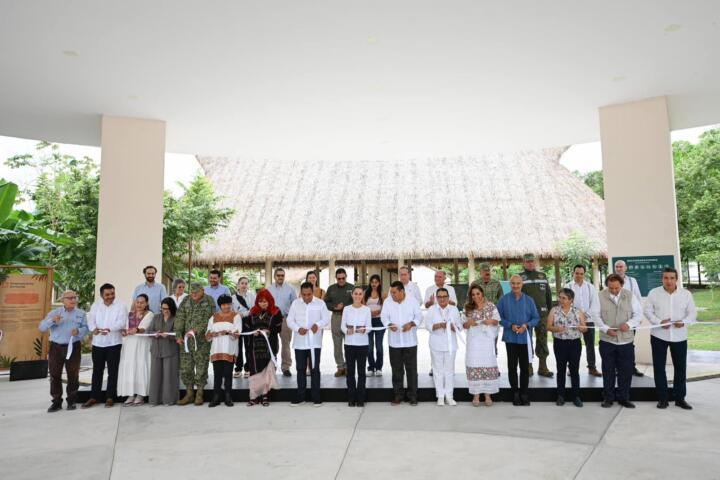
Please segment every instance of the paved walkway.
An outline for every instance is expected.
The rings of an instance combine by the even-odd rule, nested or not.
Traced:
[[[431,403],[393,407],[385,403],[368,404],[364,409],[350,408],[340,403],[293,408],[279,402],[267,408],[243,406],[228,407],[120,407],[44,413],[49,403],[47,380],[12,382],[0,378],[0,476],[4,479],[145,479],[226,478],[361,479],[532,478],[536,479],[681,478],[697,479],[720,478],[717,460],[717,440],[720,436],[720,421],[717,414],[720,378],[688,383],[688,399],[696,408],[689,413],[673,406],[662,412],[652,403],[639,403],[636,409],[602,409],[596,402],[580,408],[535,402],[531,407],[514,407],[505,403],[475,408],[466,403],[455,407],[438,407]]]

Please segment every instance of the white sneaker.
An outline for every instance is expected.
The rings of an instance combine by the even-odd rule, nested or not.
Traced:
[[[457,404],[457,403],[453,398],[452,396],[446,396],[445,398],[447,405],[452,406],[456,406]]]
[[[129,395],[124,403],[124,406],[131,406],[133,403],[135,399],[135,397],[134,395]]]
[[[375,372],[371,370],[367,371],[366,375],[367,377],[371,377],[375,376]]]
[[[382,371],[380,370],[376,370],[374,374],[375,376],[380,377],[382,376]]]
[[[443,398],[441,397],[437,399],[437,406],[445,406],[445,403]]]

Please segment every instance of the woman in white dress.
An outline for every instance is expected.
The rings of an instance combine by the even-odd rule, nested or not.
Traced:
[[[146,294],[141,294],[136,297],[134,307],[128,315],[128,321],[125,329],[121,331],[123,337],[118,379],[118,395],[123,396],[128,396],[124,406],[137,406],[144,404],[144,397],[148,396],[151,364],[151,337],[139,337],[135,334],[142,333],[152,324],[153,314],[148,307],[148,298]]]
[[[467,330],[466,339],[466,370],[469,392],[473,397],[472,403],[475,407],[480,405],[480,393],[484,394],[485,404],[490,407],[492,403],[491,394],[499,392],[498,378],[499,374],[495,347],[496,338],[498,334],[500,317],[495,305],[485,298],[483,289],[478,285],[473,285],[470,289],[468,301],[465,306],[463,327]]]

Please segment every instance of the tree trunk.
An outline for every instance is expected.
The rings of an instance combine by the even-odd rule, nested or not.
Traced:
[[[192,241],[189,241],[188,244],[188,282],[192,281]]]

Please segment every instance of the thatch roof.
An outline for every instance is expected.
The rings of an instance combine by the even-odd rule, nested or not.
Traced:
[[[559,257],[558,245],[577,229],[596,243],[595,255],[605,257],[607,251],[604,202],[558,161],[564,149],[547,149],[542,151],[490,155],[474,158],[444,158],[390,162],[325,162],[253,161],[201,156],[197,158],[216,191],[236,212],[231,224],[206,245],[197,259],[202,264],[234,264],[261,263],[268,259],[278,262],[345,260],[393,260],[399,258],[418,260],[463,259],[471,255],[478,259],[519,258],[524,252],[533,252],[542,257]]]

